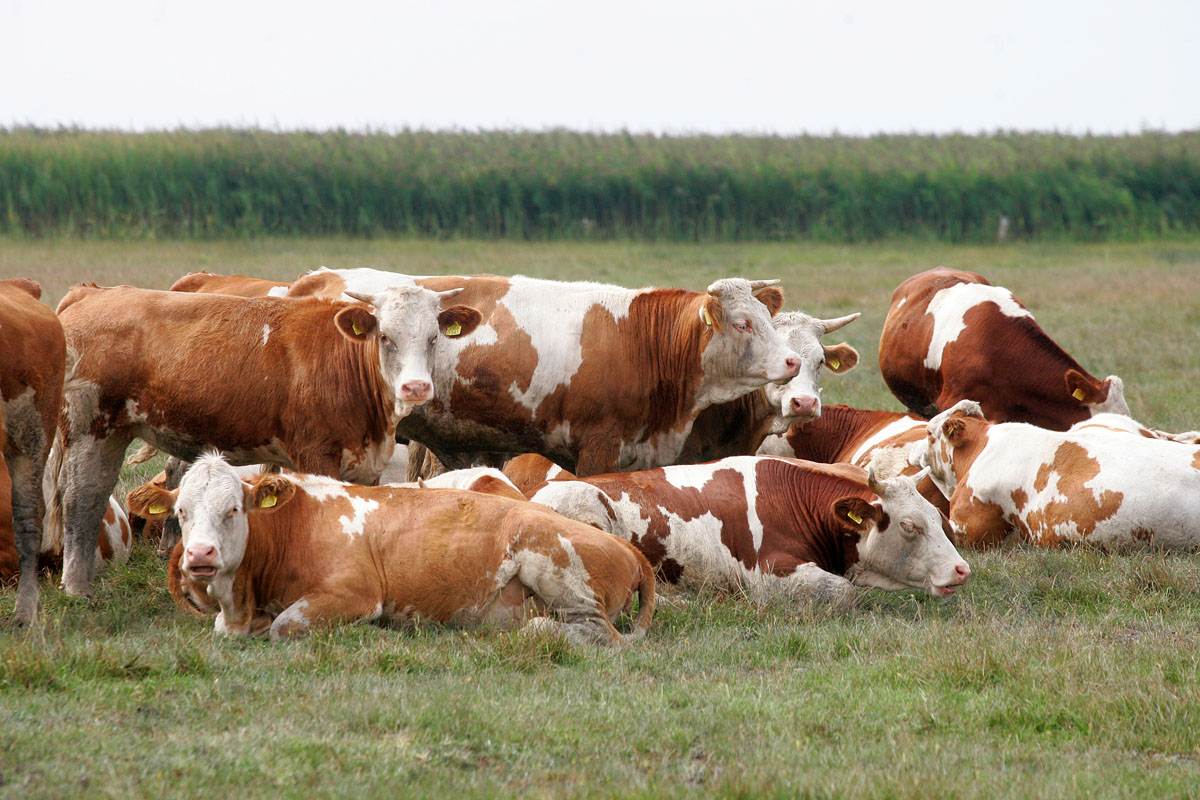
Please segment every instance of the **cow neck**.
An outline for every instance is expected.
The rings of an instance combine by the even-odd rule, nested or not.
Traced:
[[[772,511],[769,522],[760,505],[759,512],[764,528],[763,554],[769,557],[771,540],[778,536],[787,540],[774,542],[775,546],[802,561],[810,562],[830,573],[844,576],[858,559],[857,547],[860,536],[843,526],[833,513],[833,504],[842,497],[857,496],[872,504],[879,498],[864,485],[838,472],[810,468],[771,458],[762,462],[758,467],[757,486],[759,497],[769,498],[767,506]]]
[[[636,295],[630,304],[628,318],[620,322],[618,330],[624,333],[622,350],[635,356],[628,360],[617,358],[612,367],[619,369],[624,362],[632,372],[625,386],[642,386],[644,391],[632,393],[644,405],[637,407],[637,414],[647,414],[646,434],[651,434],[677,428],[681,420],[691,421],[708,403],[698,404],[698,398],[703,382],[701,356],[713,334],[700,319],[700,309],[707,295],[679,290],[650,290]]]
[[[851,408],[845,405],[837,404],[824,406],[820,417],[808,423],[792,423],[786,435],[786,440],[797,458],[828,463],[846,461],[860,443],[873,433],[904,415],[896,412],[872,411]],[[887,419],[881,419],[881,415],[887,415]]]
[[[698,463],[732,456],[752,454],[756,452],[769,433],[776,415],[763,390],[759,389],[731,401],[710,406],[701,411],[697,417],[677,463]]]
[[[956,485],[960,486],[964,483],[973,464],[988,443],[989,433],[994,424],[976,419],[967,419],[968,431],[971,435],[970,440],[960,447],[952,447],[946,442],[946,446],[951,448]]]

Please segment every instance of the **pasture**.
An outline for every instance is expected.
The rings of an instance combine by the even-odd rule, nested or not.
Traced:
[[[840,615],[770,599],[666,593],[648,637],[619,653],[566,645],[557,639],[422,627],[414,632],[358,626],[287,643],[215,640],[210,622],[178,613],[166,593],[163,563],[141,542],[129,564],[102,574],[93,601],[70,600],[43,579],[43,623],[30,633],[11,629],[12,591],[0,598],[0,797],[297,796],[677,796],[1062,797],[1195,796],[1200,788],[1200,560],[1185,554],[1053,551],[962,552],[975,570],[969,585],[945,602],[917,592],[864,591],[857,608]],[[196,268],[287,280],[316,265],[377,267],[419,274],[488,272],[702,289],[718,277],[783,278],[788,307],[828,317],[862,310],[863,318],[828,338],[858,347],[861,366],[844,376],[823,376],[824,402],[899,409],[877,373],[877,340],[893,287],[913,273],[940,264],[978,271],[1015,292],[1051,336],[1095,375],[1120,374],[1135,418],[1154,427],[1178,431],[1200,427],[1194,391],[1200,375],[1200,241],[1084,245],[1039,244],[975,247],[914,243],[866,245],[558,243],[290,238],[208,242],[0,240],[0,275],[36,277],[52,305],[79,279],[162,288]]]

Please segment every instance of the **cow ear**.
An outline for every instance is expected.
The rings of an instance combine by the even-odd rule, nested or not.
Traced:
[[[1108,387],[1074,369],[1068,369],[1065,375],[1065,382],[1068,393],[1081,404],[1090,405],[1101,403],[1106,399],[1108,392]]]
[[[164,488],[151,484],[145,484],[134,489],[127,494],[126,501],[126,507],[130,513],[147,520],[160,521],[173,514],[178,493],[178,489],[169,491]]]
[[[966,423],[964,419],[959,417],[951,417],[942,424],[942,434],[951,445],[958,446],[962,442],[966,427]]]
[[[715,332],[720,332],[723,327],[723,310],[721,302],[718,296],[709,294],[705,299],[699,313],[701,321]]]
[[[353,341],[364,341],[373,335],[377,329],[377,319],[369,310],[360,306],[350,306],[339,311],[335,318],[335,323],[342,334]]]
[[[245,507],[248,513],[272,512],[283,506],[294,497],[296,490],[296,484],[290,479],[280,474],[264,474],[259,476],[251,483],[243,486],[245,495]]]
[[[441,311],[438,318],[439,328],[444,335],[454,338],[472,333],[482,320],[482,315],[477,309],[464,305],[456,305]]]
[[[844,373],[854,368],[858,363],[859,355],[856,349],[846,343],[841,343],[831,346],[823,346],[826,368],[835,373]]]
[[[850,495],[837,499],[832,506],[834,515],[838,521],[847,531],[862,534],[867,532],[876,525],[880,518],[880,511],[875,506],[858,496]]]
[[[782,308],[784,303],[784,296],[782,290],[776,287],[767,287],[754,296],[766,306],[769,312],[770,316],[774,317]]]

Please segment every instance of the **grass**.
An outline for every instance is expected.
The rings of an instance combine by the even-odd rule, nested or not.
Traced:
[[[942,797],[1193,797],[1200,785],[1200,563],[1193,555],[1154,553],[1105,555],[1087,550],[966,552],[975,574],[967,588],[945,602],[914,592],[865,591],[858,606],[845,614],[723,595],[683,596],[661,605],[648,637],[620,653],[568,646],[558,639],[423,627],[412,632],[356,625],[289,643],[217,640],[208,621],[183,615],[170,603],[152,543],[139,543],[130,564],[105,573],[93,601],[70,600],[45,579],[43,625],[28,633],[0,627],[0,795],[18,797],[304,796],[535,796]],[[954,247],[943,245],[697,245],[315,240],[284,239],[237,242],[0,241],[0,275],[28,274],[42,280],[52,301],[80,278],[163,287],[191,268],[286,278],[319,263],[428,272],[488,271],[701,288],[724,274],[784,278],[789,307],[831,316],[861,309],[864,318],[840,332],[864,354],[858,370],[824,380],[826,401],[895,409],[875,367],[876,341],[892,288],[911,273],[941,263],[977,270],[1015,291],[1052,335],[1096,374],[1121,373],[1136,415],[1160,428],[1195,428],[1200,243]],[[12,614],[13,592],[0,593],[0,620]]]

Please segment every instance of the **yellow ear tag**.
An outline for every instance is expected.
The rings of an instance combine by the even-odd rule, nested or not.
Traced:
[[[352,324],[352,329],[355,335],[360,336],[362,335],[364,331],[360,324],[356,320]]]
[[[147,508],[147,513],[155,515],[166,513],[168,509],[165,505],[159,504],[152,504]]]
[[[269,508],[274,507],[277,503],[277,496],[272,495],[263,498],[260,502],[260,508]]]
[[[701,308],[701,318],[706,326],[712,326],[712,320],[706,308]]]
[[[462,327],[460,323],[456,322],[446,328],[445,335],[449,337],[454,337],[462,333]]]
[[[1084,393],[1082,389],[1077,388],[1073,391],[1072,396],[1077,400],[1082,402],[1085,397]]]
[[[829,360],[828,363],[832,369],[836,370],[836,369],[840,368],[840,360],[835,358]]]
[[[846,514],[848,518],[857,524],[861,524],[863,520],[861,516],[852,511],[847,511]]]

